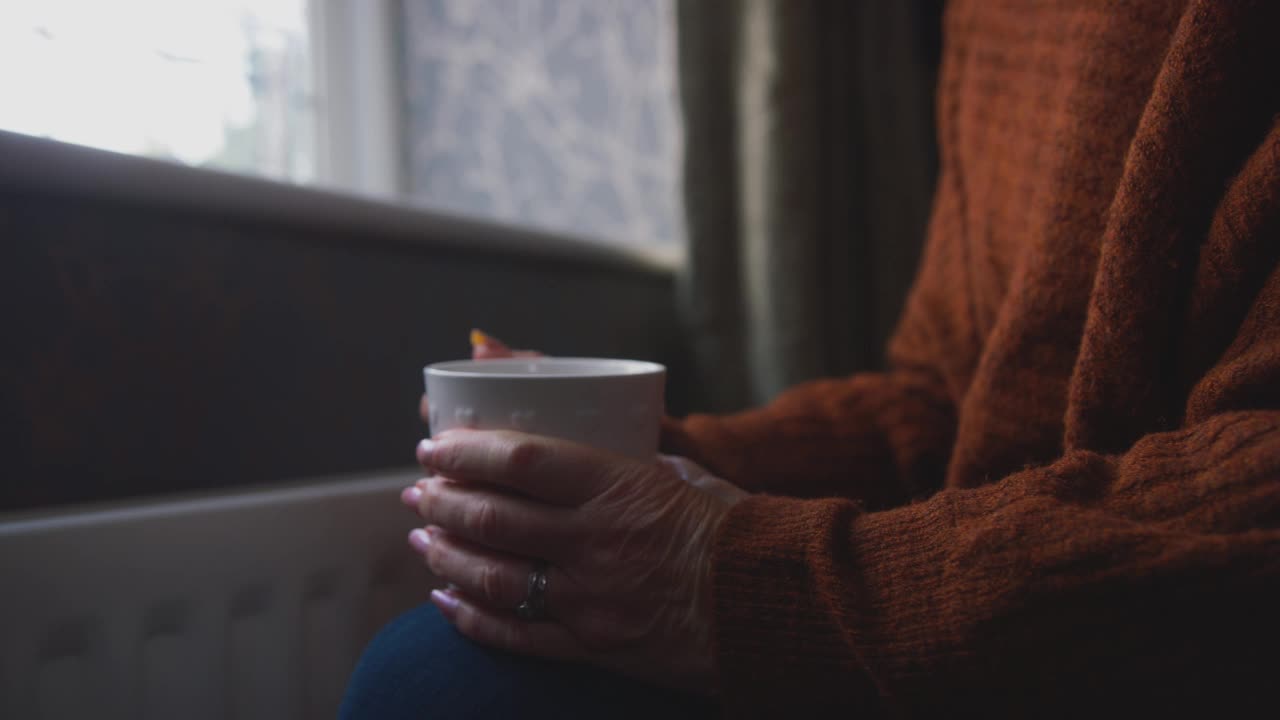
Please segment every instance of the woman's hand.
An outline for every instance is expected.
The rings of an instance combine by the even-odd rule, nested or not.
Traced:
[[[406,489],[401,498],[426,520],[427,528],[411,533],[410,543],[423,554],[431,571],[454,587],[432,593],[432,599],[461,632],[479,642],[519,653],[589,662],[652,682],[689,690],[710,691],[714,678],[709,591],[710,559],[713,535],[730,506],[747,494],[681,458],[662,458],[644,463],[566,441],[505,431],[454,430],[420,444],[419,460],[433,475]],[[527,597],[529,574],[541,562],[546,562],[546,618],[542,621],[521,621],[512,610]]]

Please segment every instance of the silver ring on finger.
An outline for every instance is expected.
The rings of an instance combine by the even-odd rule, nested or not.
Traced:
[[[548,567],[544,561],[534,565],[528,576],[527,583],[526,598],[514,608],[517,617],[525,621],[533,622],[546,619],[546,600],[548,581],[547,573]]]

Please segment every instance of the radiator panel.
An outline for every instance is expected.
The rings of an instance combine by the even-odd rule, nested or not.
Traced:
[[[0,718],[333,718],[348,675],[365,642],[390,618],[423,600],[434,582],[404,542],[415,518],[398,504],[397,493],[419,476],[408,470],[290,487],[122,507],[63,510],[52,516],[0,519]]]

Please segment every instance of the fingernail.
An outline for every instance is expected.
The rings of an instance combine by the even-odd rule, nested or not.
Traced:
[[[416,550],[421,553],[425,553],[431,543],[431,539],[427,532],[420,528],[412,530],[409,534],[409,544]]]
[[[401,493],[400,498],[403,504],[413,509],[417,509],[424,492],[416,485],[405,488]]]
[[[435,447],[434,441],[430,438],[421,440],[417,447],[416,455],[419,463],[425,466],[430,466],[431,457]]]
[[[459,601],[457,597],[443,590],[436,589],[431,592],[430,597],[435,605],[448,616],[452,616],[459,606]]]
[[[477,347],[485,345],[489,343],[490,339],[485,333],[478,329],[472,329],[470,336],[470,342],[473,347]]]

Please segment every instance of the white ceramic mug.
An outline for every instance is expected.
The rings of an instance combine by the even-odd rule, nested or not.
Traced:
[[[660,423],[664,408],[665,368],[659,364],[634,360],[541,357],[441,362],[426,367],[424,371],[429,407],[429,419],[432,436],[452,428],[507,429],[566,439],[638,458],[651,458],[658,450]]]

